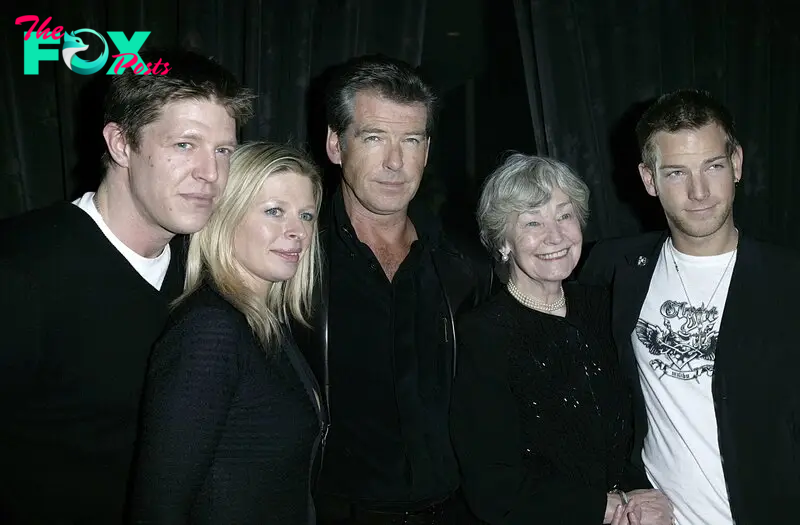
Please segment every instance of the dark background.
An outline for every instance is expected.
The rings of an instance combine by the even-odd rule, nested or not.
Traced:
[[[97,0],[5,1],[0,9],[0,218],[76,196],[97,185],[102,148],[100,104],[103,75],[82,76],[69,71],[62,62],[42,62],[39,76],[23,75],[23,27],[13,23],[20,15],[52,16],[51,28],[135,31],[150,30],[147,46],[186,45],[216,58],[259,94],[256,118],[242,130],[242,140],[265,139],[306,144],[335,178],[322,149],[325,127],[318,94],[330,67],[358,54],[380,52],[417,64],[439,90],[443,103],[421,194],[444,216],[469,227],[481,182],[509,150],[555,156],[573,166],[592,189],[592,214],[585,233],[587,240],[630,234],[659,227],[664,222],[654,200],[645,194],[639,179],[633,125],[643,104],[667,90],[685,87],[707,88],[733,111],[744,150],[744,178],[737,191],[736,212],[740,229],[782,245],[800,246],[800,208],[794,205],[800,182],[795,171],[800,160],[800,35],[791,2],[772,0],[221,0]],[[92,60],[92,48],[81,56]]]

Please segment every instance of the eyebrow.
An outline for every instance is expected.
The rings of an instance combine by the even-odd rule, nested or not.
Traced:
[[[519,216],[527,215],[525,214],[541,215],[541,207],[536,208],[532,208],[525,211],[519,212]],[[561,209],[569,205],[573,204],[571,200],[567,200],[560,203],[556,205],[556,209]]]
[[[367,127],[365,128],[361,128],[356,131],[355,134],[356,137],[361,136],[367,134],[383,134],[387,132],[381,128]]]
[[[269,198],[264,200],[259,201],[259,206],[273,205],[277,207],[286,207],[291,204],[281,199],[275,198]],[[305,206],[298,207],[300,211],[309,211],[307,210],[316,211],[316,203],[312,203]]]
[[[367,127],[359,129],[355,132],[355,136],[358,137],[367,134],[385,134],[389,132],[381,128],[371,127]],[[426,136],[426,131],[422,130],[416,130],[411,132],[403,134],[406,136]]]
[[[199,141],[202,141],[206,139],[206,137],[200,133],[193,131],[177,134],[177,138],[181,139],[191,139]],[[222,146],[229,146],[235,149],[238,145],[238,141],[234,140],[235,141],[223,141],[218,144],[217,143],[217,147]]]
[[[727,155],[720,155],[703,161],[703,164],[708,164],[719,161],[719,160],[723,160],[727,159]],[[659,170],[676,169],[682,169],[686,167],[685,165],[663,165],[658,168]]]

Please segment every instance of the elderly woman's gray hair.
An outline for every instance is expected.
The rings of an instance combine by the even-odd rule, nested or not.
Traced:
[[[526,212],[545,204],[550,200],[553,190],[557,188],[564,192],[571,201],[576,215],[581,227],[585,226],[589,211],[589,188],[574,172],[571,168],[562,162],[549,158],[516,153],[509,156],[504,163],[491,173],[484,184],[477,211],[477,218],[482,243],[495,257],[505,242],[507,229],[513,214]]]

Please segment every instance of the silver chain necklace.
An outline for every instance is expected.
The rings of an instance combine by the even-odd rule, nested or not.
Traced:
[[[713,292],[706,303],[701,303],[701,307],[710,305],[718,290],[728,270],[737,251],[738,245],[738,229],[736,229],[737,235],[737,245],[730,256],[725,268],[716,285]],[[681,283],[684,292],[690,307],[695,308],[688,293],[685,283],[683,279],[674,254],[676,250],[673,243],[670,240],[670,254],[677,274]]]
[[[518,301],[525,306],[532,309],[548,312],[554,312],[566,306],[566,301],[563,287],[560,288],[561,294],[559,299],[552,303],[543,302],[529,297],[518,290],[513,281],[509,279],[507,287],[512,296]]]

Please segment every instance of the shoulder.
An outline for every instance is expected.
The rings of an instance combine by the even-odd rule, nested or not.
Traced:
[[[489,254],[475,237],[451,228],[442,228],[439,240],[439,250],[448,256],[455,264],[459,264],[470,276],[475,285],[479,288],[481,297],[485,297],[490,294],[494,279],[494,270],[492,261]]]
[[[662,240],[666,238],[666,232],[656,231],[632,236],[618,237],[599,240],[589,247],[588,251],[590,256],[601,255],[613,259],[638,252],[650,251]]]
[[[580,282],[608,285],[612,279],[618,265],[623,264],[627,259],[640,255],[651,256],[656,253],[667,236],[667,232],[655,231],[633,236],[621,237],[599,240],[592,244],[587,243],[584,247],[578,270]]]
[[[74,250],[79,250],[81,245],[91,241],[93,229],[97,229],[97,235],[102,235],[93,220],[83,211],[70,202],[60,202],[46,207],[26,212],[16,216],[6,218],[0,221],[0,256],[8,260],[20,260],[28,262],[43,260],[69,253]]]
[[[607,287],[599,284],[588,284],[576,281],[569,281],[564,283],[564,290],[568,299],[571,297],[580,301],[586,305],[591,309],[604,305],[610,301],[610,295]]]
[[[169,340],[175,337],[185,337],[228,340],[239,339],[249,334],[250,329],[245,316],[213,288],[207,285],[202,285],[179,303],[171,312],[164,331],[164,339]]]
[[[478,334],[484,333],[488,330],[492,332],[498,331],[503,332],[508,328],[507,326],[511,318],[509,305],[510,301],[506,291],[500,290],[476,306],[459,314],[456,320],[458,331],[465,335],[474,336]]]
[[[786,266],[784,265],[795,266],[800,264],[800,253],[795,249],[775,244],[753,237],[743,235],[741,243],[741,247],[749,252],[755,259],[766,264]]]
[[[764,241],[743,234],[740,243],[736,266],[746,269],[744,276],[753,275],[759,275],[764,287],[789,299],[793,304],[800,291],[800,282],[793,276],[800,272],[800,253],[794,249]]]
[[[491,260],[489,255],[476,237],[449,227],[443,226],[441,230],[440,241],[442,249],[448,251],[474,265],[479,268],[487,269],[491,267]]]

